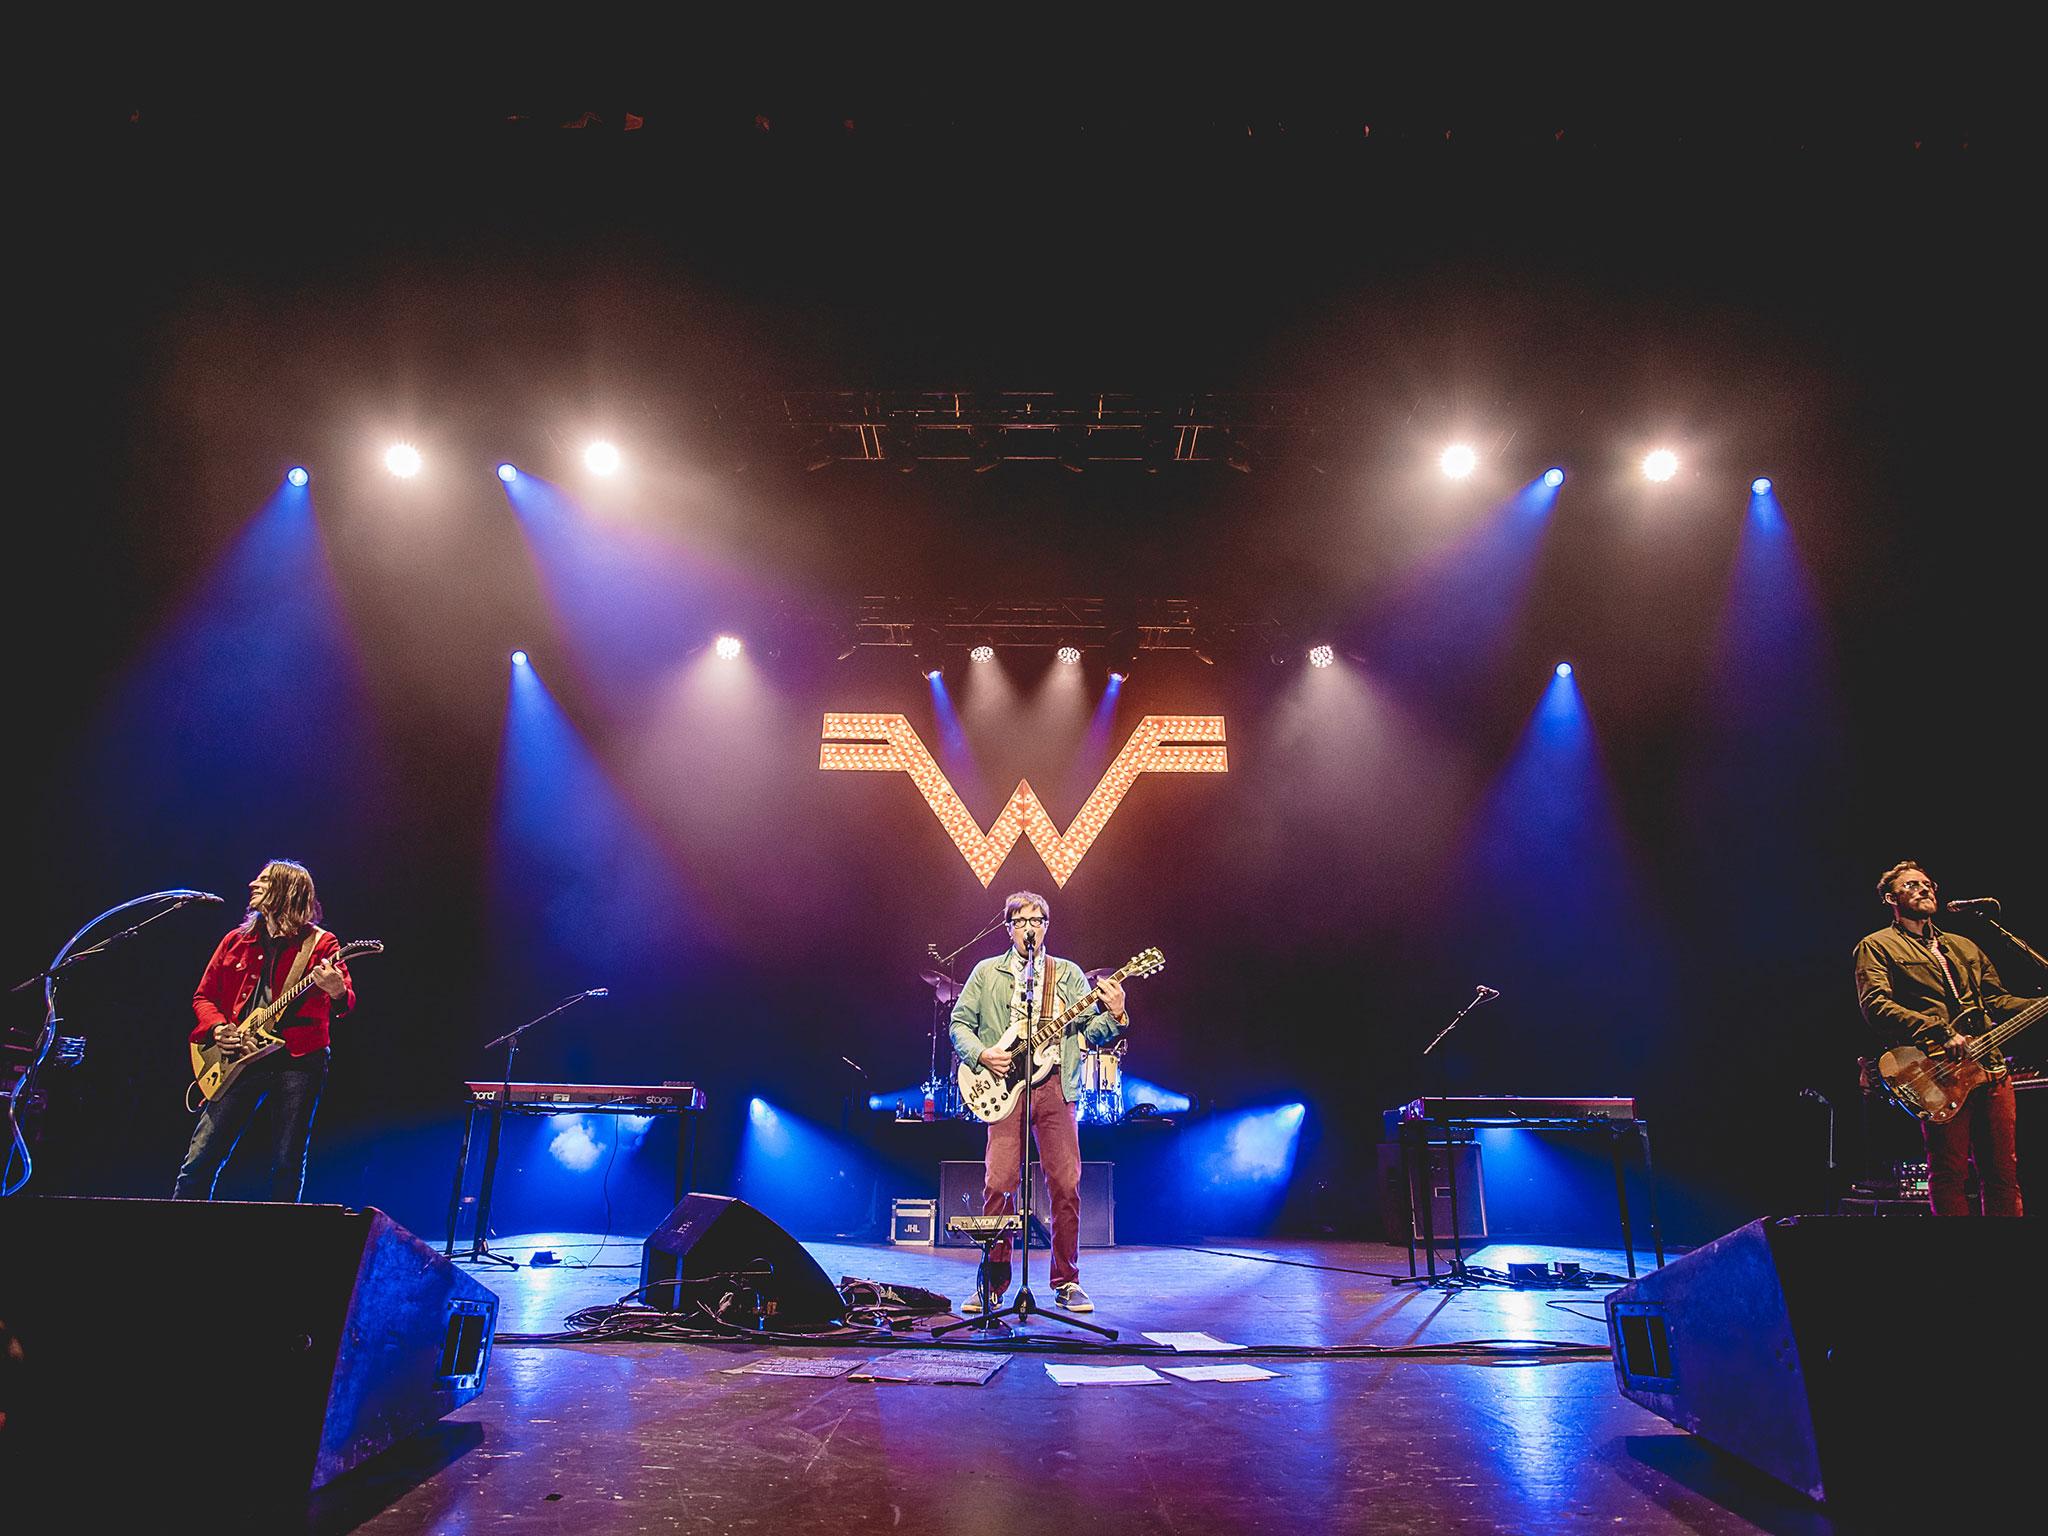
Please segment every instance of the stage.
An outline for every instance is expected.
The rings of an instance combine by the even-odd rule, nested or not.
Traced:
[[[506,1336],[554,1330],[571,1310],[614,1300],[638,1281],[639,1244],[617,1239],[599,1253],[596,1234],[543,1233],[496,1245],[520,1259],[545,1246],[567,1262],[548,1268],[467,1267],[505,1302],[485,1393],[382,1464],[328,1491],[321,1528],[393,1533],[511,1527],[536,1531],[876,1531],[1087,1532],[1549,1531],[1822,1532],[1837,1529],[1825,1513],[1620,1397],[1606,1357],[1519,1365],[1434,1358],[1250,1356],[1273,1380],[1059,1387],[1044,1363],[1215,1364],[1222,1355],[1161,1356],[1144,1331],[1196,1331],[1250,1346],[1406,1347],[1527,1339],[1605,1347],[1599,1291],[1445,1290],[1391,1283],[1407,1273],[1406,1249],[1356,1241],[1084,1251],[1082,1277],[1098,1305],[1090,1320],[1121,1332],[1106,1360],[1019,1346],[983,1387],[728,1374],[766,1353],[867,1361],[889,1349],[638,1343],[526,1345]],[[973,1285],[973,1250],[808,1243],[828,1275],[921,1286],[960,1300]],[[1619,1251],[1494,1248],[1467,1255],[1475,1265],[1538,1257],[1624,1273]],[[1088,1338],[1040,1318],[1029,1331],[1036,1340]],[[1035,1297],[1049,1304],[1042,1254],[1034,1256]]]

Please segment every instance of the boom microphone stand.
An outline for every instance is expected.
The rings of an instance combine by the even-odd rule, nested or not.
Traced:
[[[512,1067],[520,1036],[527,1030],[587,998],[608,996],[607,988],[593,988],[573,994],[542,1014],[484,1045],[485,1051],[503,1043],[507,1049],[500,1096],[492,1109],[485,1163],[474,1222],[472,1244],[467,1258],[472,1262],[488,1262],[515,1268],[522,1267],[517,1259],[491,1252],[488,1245],[489,1214],[504,1115],[509,1111]],[[468,1131],[466,1127],[450,1218],[451,1245],[461,1193],[461,1169],[466,1166],[468,1151]]]
[[[1411,1275],[1395,1284],[1415,1283],[1436,1285],[1436,1244],[1434,1228],[1434,1193],[1430,1185],[1429,1152],[1431,1127],[1441,1124],[1443,1131],[1453,1253],[1445,1279],[1458,1282],[1467,1278],[1462,1248],[1454,1135],[1448,1112],[1447,1096],[1439,1092],[1437,1117],[1430,1116],[1427,1093],[1420,1100],[1424,1113],[1419,1123],[1422,1147],[1419,1214],[1416,1209],[1419,1182],[1410,1171],[1407,1155],[1409,1141],[1403,1136],[1403,1174],[1411,1207],[1409,1246]],[[1500,995],[1497,989],[1478,983],[1474,997],[1428,1043],[1421,1054],[1424,1062],[1472,1009]],[[1427,1259],[1427,1275],[1419,1277],[1414,1274],[1414,1216],[1420,1214]]]

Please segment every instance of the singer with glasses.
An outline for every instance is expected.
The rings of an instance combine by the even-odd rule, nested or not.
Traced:
[[[244,1134],[256,1122],[271,1200],[292,1204],[301,1199],[312,1124],[327,1074],[331,1024],[355,1007],[352,982],[336,936],[317,925],[323,914],[310,871],[292,860],[272,860],[249,883],[249,907],[241,924],[222,938],[205,969],[193,999],[196,1024],[188,1038],[233,1048],[240,1036],[240,1022],[309,977],[313,984],[282,1031],[287,1046],[254,1063],[201,1111],[174,1185],[174,1199],[211,1199],[221,1171]]]
[[[2028,1000],[2009,993],[1986,952],[1964,935],[1943,931],[1935,922],[1938,888],[1916,860],[1897,863],[1878,878],[1877,893],[1893,914],[1891,924],[1863,938],[1854,949],[1854,973],[1858,1004],[1882,1051],[1908,1043],[1931,1057],[1957,1058],[1971,1036],[2028,1007]],[[2015,1098],[2005,1057],[1994,1048],[1979,1060],[1990,1080],[1969,1093],[1958,1113],[1947,1122],[1921,1121],[1928,1158],[1930,1207],[1937,1216],[1971,1215],[1964,1193],[1969,1161],[1976,1160],[1985,1214],[2018,1216],[2024,1212],[2016,1156]]]
[[[1093,1311],[1093,1303],[1079,1284],[1078,1255],[1081,1162],[1074,1106],[1080,1090],[1081,1051],[1109,1046],[1129,1023],[1123,987],[1117,980],[1103,978],[1097,1009],[1082,1029],[1069,1032],[1062,1041],[1060,1071],[1020,1096],[1020,1107],[986,1128],[984,1215],[1013,1213],[1021,1160],[1026,1106],[1053,1207],[1051,1277],[1057,1307],[1072,1314]],[[1021,890],[1005,898],[1005,918],[1012,944],[1003,955],[980,960],[965,981],[951,1017],[950,1034],[958,1059],[1002,1074],[1011,1070],[1010,1052],[995,1047],[1010,1027],[1046,1012],[1045,987],[1054,987],[1056,1009],[1069,1008],[1087,996],[1092,986],[1081,966],[1046,952],[1050,904],[1039,894]],[[989,1247],[990,1292],[999,1306],[1010,1279],[1010,1248],[1007,1239]],[[963,1303],[962,1313],[979,1313],[979,1298]]]

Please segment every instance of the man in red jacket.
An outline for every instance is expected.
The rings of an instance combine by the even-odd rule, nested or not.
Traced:
[[[334,958],[341,945],[334,935],[316,926],[322,914],[310,871],[296,862],[274,859],[250,883],[250,906],[243,923],[223,937],[207,966],[192,1002],[197,1021],[188,1038],[195,1044],[209,1039],[231,1050],[243,1040],[242,1021],[296,984],[294,968],[315,982],[281,1031],[287,1045],[250,1065],[200,1113],[174,1187],[174,1199],[210,1199],[221,1170],[260,1108],[266,1111],[257,1142],[268,1162],[271,1200],[295,1203],[302,1194],[311,1126],[329,1065],[329,1023],[353,1009],[355,998],[346,965]]]

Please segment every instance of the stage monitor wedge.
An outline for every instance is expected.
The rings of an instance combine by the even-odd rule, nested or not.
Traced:
[[[259,1500],[301,1498],[476,1397],[483,1389],[495,1332],[498,1298],[380,1210],[325,1205],[19,1197],[0,1200],[0,1339],[19,1352],[10,1364],[0,1355],[0,1467],[32,1466],[39,1483],[84,1504],[127,1491],[138,1498],[152,1488],[165,1509],[249,1508]]]
[[[2038,1457],[2048,1340],[2040,1308],[2041,1277],[2048,1268],[2048,1225],[2031,1218],[1928,1219],[1798,1215],[1756,1219],[1611,1293],[1606,1311],[1621,1394],[1816,1500],[1847,1509],[1939,1509],[1948,1501],[1957,1515],[1974,1506],[1966,1485],[2018,1475],[2021,1455]]]
[[[812,1331],[834,1326],[844,1319],[844,1303],[829,1277],[797,1239],[759,1210],[736,1198],[692,1192],[676,1205],[644,1243],[640,1293],[647,1306],[685,1314],[706,1306],[723,1321],[769,1331]]]

